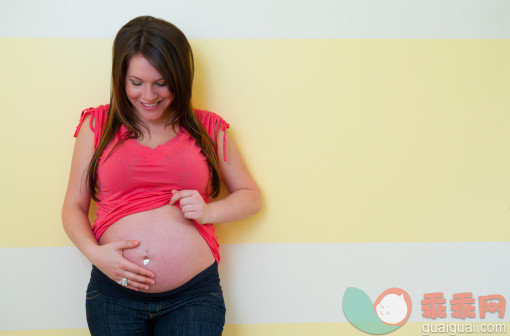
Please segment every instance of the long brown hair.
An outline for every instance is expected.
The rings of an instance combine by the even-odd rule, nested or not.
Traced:
[[[104,126],[103,133],[89,165],[87,174],[88,184],[91,196],[96,202],[100,202],[97,196],[98,188],[97,166],[102,153],[118,132],[123,123],[133,134],[127,134],[118,142],[114,148],[127,139],[141,137],[141,127],[145,127],[142,121],[138,118],[134,108],[128,99],[125,88],[127,70],[130,59],[137,54],[142,55],[161,74],[175,98],[169,107],[174,113],[174,117],[166,124],[171,126],[178,125],[184,128],[195,140],[202,150],[207,159],[210,172],[209,184],[210,188],[210,196],[215,197],[219,194],[220,182],[218,157],[214,149],[214,143],[193,111],[191,103],[192,85],[194,74],[194,61],[191,47],[187,39],[180,29],[167,21],[149,16],[141,16],[131,20],[120,29],[115,38],[113,45],[112,77],[110,103],[110,110]]]

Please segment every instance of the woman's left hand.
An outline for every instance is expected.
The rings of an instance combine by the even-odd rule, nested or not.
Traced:
[[[180,201],[181,210],[185,218],[194,220],[201,224],[207,223],[208,209],[208,204],[204,202],[203,198],[197,190],[172,190],[173,195],[169,203],[171,205],[178,201]]]

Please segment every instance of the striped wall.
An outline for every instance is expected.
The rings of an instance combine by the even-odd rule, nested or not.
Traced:
[[[61,228],[60,211],[66,187],[74,141],[72,136],[82,109],[104,103],[108,100],[111,43],[116,32],[130,18],[147,13],[176,23],[190,38],[196,57],[195,106],[215,111],[226,119],[252,173],[262,189],[265,206],[260,213],[244,221],[217,225],[223,259],[219,267],[228,309],[224,335],[363,335],[344,318],[341,299],[347,287],[359,287],[373,300],[388,287],[403,287],[410,295],[414,306],[408,322],[393,335],[420,335],[427,320],[421,316],[420,301],[425,293],[440,291],[449,299],[453,293],[473,292],[474,297],[498,293],[510,300],[508,261],[510,254],[510,155],[510,99],[510,3],[506,1],[399,1],[240,1],[44,1],[0,1],[0,89],[2,130],[0,140],[3,163],[0,172],[0,220],[3,229],[0,239],[0,335],[88,335],[84,312],[84,293],[91,265],[73,246]],[[502,319],[490,316],[468,322],[510,323],[508,311]],[[460,322],[449,315],[444,321]]]

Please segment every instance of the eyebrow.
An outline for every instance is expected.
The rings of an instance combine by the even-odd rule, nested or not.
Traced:
[[[135,76],[129,76],[127,77],[131,79],[132,78],[140,81],[144,81],[143,80]],[[164,80],[164,78],[162,77],[158,79],[154,82],[157,82],[161,80]]]

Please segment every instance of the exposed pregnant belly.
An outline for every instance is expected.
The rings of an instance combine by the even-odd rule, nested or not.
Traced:
[[[167,291],[179,287],[209,266],[214,262],[214,257],[209,247],[191,220],[184,218],[180,209],[173,205],[166,205],[162,207],[125,216],[111,226],[104,232],[99,241],[100,245],[122,240],[138,240],[141,244],[135,248],[122,250],[124,258],[154,273],[156,284],[151,286],[149,290],[140,290],[146,292],[157,293]],[[147,255],[149,260],[148,264],[144,265],[143,260]]]

